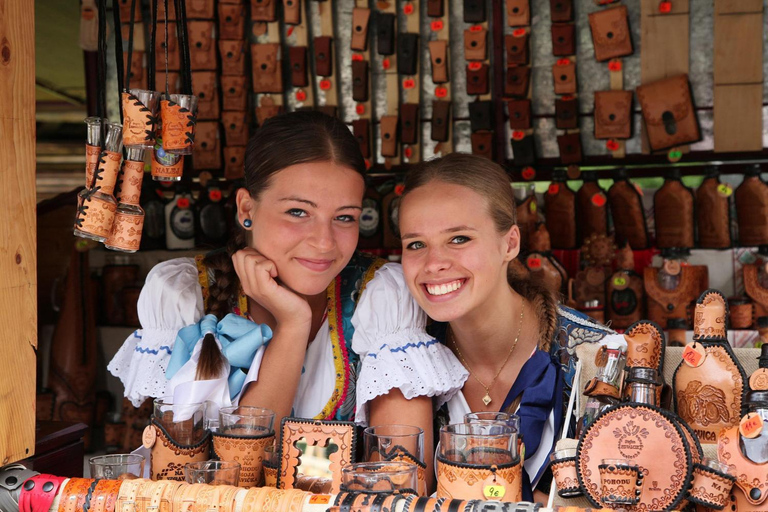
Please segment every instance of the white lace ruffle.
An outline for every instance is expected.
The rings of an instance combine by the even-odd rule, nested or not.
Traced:
[[[357,396],[356,423],[366,424],[367,418],[366,403],[383,394],[395,388],[399,389],[407,400],[420,396],[438,397],[435,404],[438,408],[453,397],[463,386],[469,375],[467,371],[450,350],[420,329],[407,329],[397,333],[388,335],[380,339],[380,348],[367,353],[363,359],[356,389]]]

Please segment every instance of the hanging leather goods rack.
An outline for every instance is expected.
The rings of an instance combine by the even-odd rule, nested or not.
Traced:
[[[252,0],[250,12],[251,24],[251,41],[256,40],[251,46],[252,79],[253,91],[255,95],[255,110],[258,124],[262,125],[265,120],[282,112],[285,106],[283,80],[283,72],[282,33],[277,13],[275,1],[263,2]]]
[[[489,30],[488,15],[485,3],[471,0],[463,2],[463,56],[465,61],[466,81],[466,95],[473,99],[469,101],[468,106],[470,116],[471,132],[470,140],[472,153],[493,160],[495,116],[493,106],[491,90],[491,64],[492,46],[489,41]]]
[[[334,35],[334,2],[324,2],[310,1],[308,6],[313,38],[313,47],[312,58],[316,91],[315,108],[335,117],[339,115],[338,109],[339,105],[338,80],[336,70],[337,59]],[[319,27],[319,33],[315,34],[316,27]]]
[[[552,22],[551,31],[553,54],[556,60],[552,73],[561,74],[568,74],[567,68],[572,65],[573,75],[573,85],[567,89],[573,92],[566,92],[561,87],[560,95],[555,101],[555,127],[558,132],[557,139],[561,162],[568,166],[579,164],[582,160],[582,152],[581,133],[579,129],[579,110],[578,91],[575,74],[577,45],[576,38],[576,27],[574,22],[573,1],[550,0]],[[558,85],[563,86],[555,81],[555,90],[558,91]]]
[[[373,62],[376,73],[372,72],[374,91],[383,88],[385,93],[383,98],[384,104],[376,104],[375,113],[379,123],[379,154],[387,170],[400,163],[399,140],[399,111],[400,103],[398,67],[399,54],[402,50],[398,34],[397,5],[396,0],[386,0],[376,3],[375,17],[376,31],[376,42],[375,47],[377,55]],[[382,98],[377,92],[377,100]]]
[[[283,39],[287,52],[289,72],[289,82],[286,87],[288,103],[296,109],[313,109],[316,103],[313,85],[310,81],[309,50],[309,25],[302,0],[283,0]]]
[[[366,0],[355,0],[352,16],[350,47],[352,51],[351,59],[352,71],[352,98],[355,103],[352,123],[354,135],[357,139],[368,170],[373,165],[372,136],[371,79],[371,58],[369,30],[371,26],[371,11]]]
[[[421,125],[420,121],[421,85],[420,75],[421,65],[420,36],[421,4],[420,0],[400,1],[398,10],[399,22],[398,26],[403,29],[398,35],[398,70],[400,89],[400,140],[402,144],[402,163],[414,163],[421,160],[421,150],[420,137]]]
[[[506,22],[504,26],[504,73],[502,94],[506,102],[508,117],[508,134],[505,138],[505,151],[510,144],[515,165],[526,166],[525,175],[531,180],[535,175],[533,165],[535,159],[532,102],[531,73],[532,65],[530,47],[530,0],[508,0],[505,4],[506,14]]]
[[[423,157],[441,156],[453,152],[452,103],[452,93],[451,89],[452,67],[450,47],[450,19],[449,10],[446,5],[447,0],[426,0],[429,24],[428,48],[430,57],[431,73],[431,83],[427,80],[423,81],[425,95],[434,95],[431,111],[431,126],[430,135],[431,141],[435,144],[431,155],[423,151]]]

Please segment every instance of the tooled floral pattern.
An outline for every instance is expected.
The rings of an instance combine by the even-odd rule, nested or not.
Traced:
[[[648,466],[660,468],[659,474],[653,476],[662,485],[667,485],[661,491],[651,492],[647,486],[643,487],[640,503],[627,509],[647,512],[666,509],[673,504],[683,489],[690,466],[686,456],[683,439],[672,423],[659,412],[642,406],[622,406],[599,417],[588,429],[579,444],[579,449],[577,467],[585,493],[593,503],[600,503],[601,493],[601,486],[598,468],[599,462],[607,453],[606,448],[612,448],[611,453],[618,453],[618,441],[613,431],[617,427],[622,427],[631,420],[646,424],[650,428],[663,431],[669,450],[661,454],[652,446],[641,451],[633,460],[641,469],[646,479],[650,476]],[[593,462],[591,454],[600,449],[604,451]],[[674,457],[674,461],[665,461],[659,464],[659,458],[670,456]]]
[[[686,74],[672,79],[665,80],[664,86],[655,86],[639,87],[636,92],[643,112],[646,123],[655,126],[664,126],[663,114],[668,111],[672,113],[675,120],[680,121],[690,115],[690,92]]]
[[[268,436],[260,438],[240,438],[230,437],[213,434],[213,451],[220,460],[237,462],[241,464],[240,481],[240,486],[249,487],[262,484],[262,464],[266,447],[274,444],[274,436]]]
[[[559,490],[573,489],[578,488],[579,484],[575,471],[575,461],[567,461],[563,462],[557,462],[552,464],[553,477]]]
[[[627,340],[629,345],[627,355],[627,365],[633,367],[638,367],[657,368],[660,362],[662,346],[662,340],[661,335],[655,327],[649,323],[640,323],[626,333]],[[637,335],[646,341],[640,343],[640,339],[634,340]]]
[[[694,325],[694,334],[699,338],[724,338],[726,334],[726,321],[727,309],[724,298],[718,293],[713,292],[706,295],[701,302],[696,304],[695,308]],[[712,311],[717,312],[722,307],[722,313],[712,318]]]
[[[686,422],[696,425],[707,426],[711,424],[728,423],[730,418],[724,392],[714,386],[705,384],[697,380],[691,380],[685,389],[677,391],[678,413]]]
[[[755,464],[742,455],[738,440],[739,433],[738,426],[722,429],[718,436],[718,459],[729,466],[729,472],[736,476],[736,485],[743,493],[749,503],[756,505],[764,501],[768,495],[768,466]],[[756,501],[751,499],[749,493],[752,488],[759,488],[762,500]]]
[[[729,495],[730,490],[734,482],[721,476],[708,471],[703,471],[705,477],[724,490],[720,492],[710,490],[713,484],[705,481],[705,485],[701,485],[693,487],[690,492],[690,497],[693,502],[704,502],[704,504],[719,507],[724,506]]]

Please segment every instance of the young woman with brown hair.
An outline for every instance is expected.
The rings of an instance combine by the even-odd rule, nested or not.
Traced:
[[[516,223],[516,205],[508,176],[500,166],[484,158],[470,155],[450,154],[445,157],[420,164],[406,176],[405,191],[400,203],[399,220],[403,249],[402,264],[406,282],[416,301],[433,320],[430,332],[455,354],[470,374],[460,391],[448,401],[442,412],[442,421],[458,424],[469,411],[504,411],[519,414],[525,449],[523,496],[525,500],[534,500],[533,489],[548,490],[549,478],[544,478],[556,437],[563,424],[563,403],[567,372],[556,355],[560,347],[570,347],[582,341],[597,341],[612,331],[580,314],[559,306],[555,292],[534,281],[526,270],[515,261],[520,249],[520,233]]]

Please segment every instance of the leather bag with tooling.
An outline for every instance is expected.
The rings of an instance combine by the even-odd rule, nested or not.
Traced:
[[[732,193],[730,187],[721,183],[718,178],[719,174],[716,170],[712,170],[707,176],[696,191],[695,204],[696,223],[699,247],[710,249],[724,249],[732,246],[732,239],[730,230],[731,220],[731,213],[730,202]]]
[[[749,169],[743,181],[737,188],[734,194],[738,221],[739,245],[745,247],[759,246],[768,244],[768,206],[768,185],[760,177],[760,168],[757,166]]]
[[[728,302],[721,292],[711,289],[701,294],[696,303],[694,316],[694,341],[684,349],[683,359],[675,371],[673,382],[673,394],[678,415],[692,427],[701,442],[705,444],[716,444],[719,431],[738,425],[745,411],[745,400],[748,389],[746,373],[736,357],[727,339],[728,315]],[[685,357],[689,351],[694,357]],[[695,344],[700,346],[697,352]]]
[[[658,324],[663,328],[667,328],[667,321],[671,318],[683,318],[687,320],[688,326],[692,325],[694,302],[701,293],[708,288],[708,266],[687,265],[681,266],[679,284],[673,289],[664,289],[659,282],[659,269],[654,267],[644,267],[643,281],[647,300],[647,318]]]
[[[656,151],[696,142],[701,138],[696,112],[693,103],[687,74],[682,74],[639,86],[636,91],[645,124],[649,145],[652,150]]]
[[[737,425],[721,431],[718,437],[718,460],[728,465],[736,479],[735,483],[729,494],[729,500],[726,504],[725,510],[735,510],[739,512],[757,512],[765,510],[768,503],[768,464],[757,464],[748,459],[741,451],[739,427]]]
[[[649,238],[641,195],[633,184],[625,176],[620,173],[615,182],[608,191],[608,199],[614,224],[616,242],[622,244],[628,241],[633,250],[641,250],[649,247]]]
[[[576,194],[576,213],[579,239],[581,243],[593,234],[602,235],[606,235],[608,231],[608,207],[607,198],[605,192],[598,184],[596,179],[593,174],[588,172],[582,174],[584,182]]]
[[[694,235],[695,201],[693,191],[684,185],[680,179],[680,174],[677,169],[673,169],[664,184],[654,195],[654,214],[656,230],[656,245],[660,248],[693,248],[695,244]]]
[[[555,249],[573,249],[577,246],[576,209],[576,198],[574,192],[569,189],[563,175],[556,175],[548,190],[544,195],[546,224],[550,237],[551,247]]]

